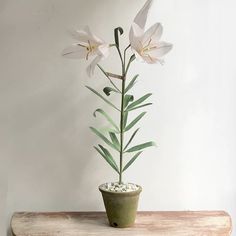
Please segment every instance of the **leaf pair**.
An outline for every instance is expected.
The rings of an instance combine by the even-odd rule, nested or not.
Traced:
[[[141,150],[140,152],[136,153],[131,159],[124,167],[122,171],[123,172],[133,163],[142,152]]]
[[[109,132],[110,137],[112,142],[115,146],[117,149],[118,150],[120,151],[120,144],[118,138],[117,138],[115,133],[111,132]]]
[[[108,163],[119,175],[119,170],[117,165],[115,161],[109,151],[101,145],[97,145],[101,148],[99,149],[98,147],[94,147],[98,152]]]
[[[104,110],[100,109],[96,109],[93,114],[95,118],[96,116],[96,114],[97,112],[103,115],[111,125],[115,128],[116,132],[118,132],[119,134],[120,131],[118,127],[113,120]]]
[[[151,142],[148,142],[134,146],[125,151],[126,152],[132,152],[139,151],[148,147],[155,146],[156,146],[155,142],[149,141]]]
[[[120,146],[117,138],[115,134],[115,133],[110,132],[110,134],[109,132],[112,141],[111,141],[107,138],[99,131],[96,129],[92,127],[89,128],[99,137],[108,145],[114,149],[119,152],[120,150]]]
[[[128,108],[127,106],[126,111],[130,111],[133,110],[146,106],[153,104],[151,103],[147,103],[142,105],[138,105],[140,104],[146,100],[146,99],[152,95],[153,94],[149,93],[143,96],[137,100],[128,105]]]
[[[133,147],[126,151],[127,152],[139,151],[139,152],[135,154],[125,166],[122,171],[122,172],[126,170],[138,157],[138,156],[143,152],[139,150],[141,150],[148,147],[152,146],[156,146],[157,145],[153,142],[146,142],[148,143],[141,144]],[[136,131],[137,133],[137,130]]]
[[[124,108],[126,108],[128,104],[134,100],[134,96],[132,95],[125,95],[124,98]]]
[[[128,85],[125,89],[125,93],[126,93],[135,85],[136,79],[137,79],[139,75],[137,75],[139,74],[135,75],[131,81],[130,81]]]
[[[132,102],[132,103],[127,107],[126,111],[130,111],[133,110],[146,106],[153,104],[151,103],[147,103],[142,105],[138,105],[140,104],[153,94],[149,93],[148,93],[137,100],[133,102],[133,100],[129,99],[129,103],[130,102]],[[139,74],[135,75],[131,81],[130,81],[128,85],[125,89],[125,94],[134,86],[139,75],[137,75]],[[124,95],[127,96],[127,100],[131,95]]]
[[[135,118],[130,124],[125,127],[125,131],[127,131],[131,129],[142,117],[147,113],[145,112],[143,112]]]

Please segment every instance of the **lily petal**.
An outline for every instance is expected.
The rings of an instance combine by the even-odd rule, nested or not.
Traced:
[[[143,46],[142,43],[143,29],[142,29],[135,23],[133,23],[131,29],[132,32],[130,32],[130,40],[131,48],[137,51],[140,51],[141,50]]]
[[[94,59],[86,69],[88,76],[91,77],[94,73],[95,68],[98,63],[102,58],[102,56],[98,56],[94,58]]]
[[[153,1],[154,0],[147,0],[143,7],[142,8],[138,13],[134,19],[134,21],[138,26],[139,24],[140,28],[144,29],[146,22],[148,13]]]
[[[156,64],[159,60],[160,59],[153,58],[148,55],[146,56],[142,56],[143,61],[149,64]]]
[[[138,24],[134,23],[133,23],[131,27],[131,28],[133,31],[133,36],[136,37],[141,37],[144,33],[144,29],[139,26]]]
[[[69,30],[70,35],[81,44],[85,44],[88,45],[88,41],[90,41],[90,43],[101,44],[105,43],[104,42],[104,40],[100,39],[100,38],[93,34],[88,26],[86,26],[85,25],[84,30]]]
[[[165,55],[166,54],[172,49],[173,45],[169,43],[165,42],[161,41],[163,42],[158,42],[157,46],[154,48],[150,50],[149,49],[148,55],[149,53],[150,57],[158,59],[159,58]]]
[[[86,44],[87,46],[88,42],[88,36],[86,32],[82,30],[68,30],[69,34],[76,40],[78,41],[78,43],[82,44]]]
[[[145,57],[141,56],[137,51],[133,51],[133,52],[135,55],[136,60],[140,62],[145,62],[146,61]]]
[[[108,57],[110,49],[110,48],[109,44],[103,44],[99,46],[98,49],[98,53],[99,55],[104,57]]]
[[[153,0],[147,0],[143,7],[142,8],[138,13],[134,19],[132,26],[129,33],[129,36],[130,42],[135,32],[134,31],[133,24],[134,24],[138,25],[144,32],[145,24],[146,26],[147,17],[149,10],[152,4]]]
[[[150,44],[148,43],[158,42],[162,35],[163,29],[162,25],[160,23],[156,23],[152,26],[144,33],[142,41],[142,44],[145,45]]]
[[[94,42],[98,44],[103,44],[104,42],[104,41],[92,33],[89,27],[90,26],[86,26],[85,25],[84,30],[87,34],[87,35],[91,42]]]
[[[69,58],[76,59],[74,58],[79,59],[86,58],[87,53],[86,48],[80,46],[76,44],[72,45],[66,48],[62,51],[62,56]]]

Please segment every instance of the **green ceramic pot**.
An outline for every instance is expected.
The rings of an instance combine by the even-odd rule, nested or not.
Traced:
[[[139,195],[142,190],[141,186],[137,186],[140,188],[138,190],[130,192],[113,192],[105,190],[101,187],[102,185],[98,187],[102,195],[109,223],[112,227],[116,227],[120,228],[131,227],[135,222],[136,214],[138,205]]]

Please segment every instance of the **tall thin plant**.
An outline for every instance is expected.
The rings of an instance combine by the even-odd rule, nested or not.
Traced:
[[[144,149],[156,145],[153,141],[146,142],[135,146],[130,146],[139,129],[135,129],[125,144],[125,133],[133,128],[147,112],[142,112],[136,117],[132,121],[128,122],[128,117],[130,113],[141,108],[151,105],[147,100],[152,94],[148,93],[135,100],[133,95],[130,92],[137,80],[138,76],[137,74],[128,82],[127,76],[130,66],[134,60],[142,61],[150,64],[159,63],[163,64],[163,60],[161,57],[170,51],[172,47],[171,44],[159,40],[162,34],[163,29],[161,23],[156,23],[145,31],[145,26],[149,9],[153,1],[147,0],[142,9],[138,12],[130,29],[129,36],[130,44],[122,51],[119,43],[120,35],[124,34],[121,27],[114,28],[114,43],[109,44],[92,33],[88,26],[83,30],[75,31],[71,31],[72,36],[78,41],[63,51],[63,56],[71,58],[83,58],[87,60],[91,57],[95,57],[86,69],[89,76],[93,75],[95,68],[97,66],[109,81],[111,85],[103,89],[104,95],[89,86],[85,86],[119,113],[120,120],[118,125],[103,109],[97,109],[94,113],[94,117],[98,113],[104,116],[106,120],[110,123],[111,128],[106,134],[93,127],[89,127],[105,144],[119,153],[119,164],[107,148],[100,144],[94,147],[97,151],[117,173],[119,177],[119,185],[123,181],[122,176],[123,172],[138,158]],[[109,54],[112,47],[116,47],[121,63],[121,75],[108,72],[100,65],[100,61],[106,58]],[[120,106],[118,107],[110,101],[109,97],[112,92],[120,96]],[[124,156],[127,152],[133,155],[128,161],[125,161]],[[127,59],[127,51],[131,49],[131,56]],[[119,87],[113,80],[120,80]]]

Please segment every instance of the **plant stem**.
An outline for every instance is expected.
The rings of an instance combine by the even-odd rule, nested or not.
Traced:
[[[126,54],[127,50],[132,46],[130,44],[125,48],[124,53],[124,66],[126,66]]]
[[[122,84],[121,95],[121,99],[120,118],[120,163],[119,180],[119,184],[122,184],[122,180],[123,164],[123,154],[124,136],[124,111],[125,107],[124,106],[125,88],[126,75],[128,71],[130,65],[133,60],[133,57],[131,56],[126,68],[125,62],[126,52],[130,45],[124,50],[124,59],[123,61],[122,56],[121,56],[122,72]],[[121,55],[120,51],[118,47],[118,51],[120,55]]]
[[[122,88],[121,101],[120,118],[120,165],[119,180],[119,184],[123,183],[122,182],[122,178],[123,162],[123,149],[124,133],[124,103],[125,87],[125,74],[123,70],[123,77],[124,75],[122,82]]]
[[[120,50],[119,45],[116,45],[117,50],[120,57],[122,68],[122,84],[121,95],[121,99],[120,118],[120,157],[119,176],[119,184],[122,184],[122,180],[123,164],[123,153],[124,135],[124,109],[125,109],[124,105],[125,89],[125,85],[126,75],[128,71],[130,64],[132,61],[131,57],[126,68],[126,51],[129,49],[130,45],[127,46],[124,51],[124,58],[123,58]]]

